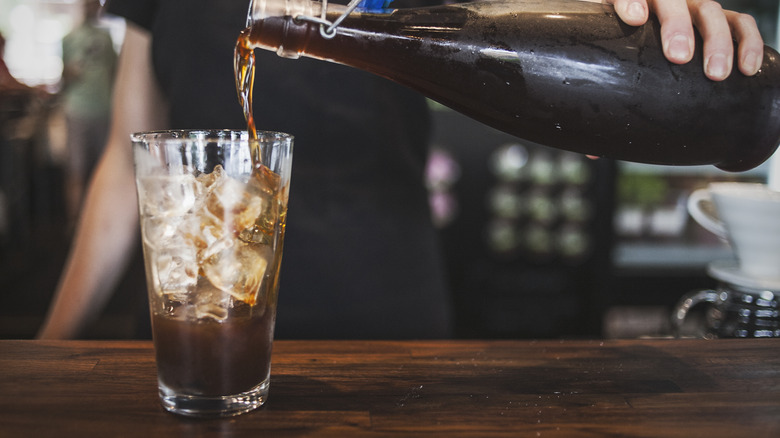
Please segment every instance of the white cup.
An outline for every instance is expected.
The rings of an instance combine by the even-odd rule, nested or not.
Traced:
[[[748,276],[764,279],[780,279],[780,192],[769,189],[766,184],[727,182],[722,183],[712,183],[706,188],[694,191],[688,199],[688,210],[691,216],[707,230],[728,241],[733,249],[740,264],[741,271]],[[716,215],[710,210],[702,207],[707,204],[714,204]]]

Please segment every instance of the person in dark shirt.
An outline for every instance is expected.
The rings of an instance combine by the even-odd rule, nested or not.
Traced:
[[[423,172],[427,151],[429,118],[423,97],[388,81],[348,67],[306,59],[288,60],[269,52],[258,52],[255,92],[255,118],[261,129],[290,132],[296,139],[286,239],[282,266],[276,334],[280,338],[443,338],[451,336],[449,303],[423,181]],[[117,77],[112,126],[107,147],[90,187],[71,254],[39,338],[75,338],[106,303],[138,240],[138,220],[129,133],[172,128],[246,128],[235,90],[232,66],[233,47],[246,18],[248,0],[111,0],[107,10],[127,18],[128,24]],[[657,0],[649,2],[662,23],[665,53],[671,62],[689,62],[693,51],[693,22],[704,36],[705,71],[712,80],[723,80],[732,70],[732,35],[739,40],[739,68],[743,74],[756,74],[764,46],[754,21],[734,12],[717,9],[707,2],[698,2],[689,9],[684,0]],[[635,26],[646,21],[651,10],[645,0],[614,0],[616,9],[623,20]]]

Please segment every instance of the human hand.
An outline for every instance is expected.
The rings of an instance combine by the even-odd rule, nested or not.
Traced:
[[[619,17],[627,24],[637,26],[646,22],[651,11],[657,16],[661,25],[661,36],[664,53],[669,61],[679,64],[687,63],[692,59],[694,48],[694,40],[693,25],[697,28],[703,39],[704,72],[711,80],[718,81],[726,79],[733,69],[734,53],[733,39],[738,42],[738,70],[749,77],[757,73],[762,63],[764,44],[753,16],[723,9],[717,1],[709,0],[604,0],[614,6]]]

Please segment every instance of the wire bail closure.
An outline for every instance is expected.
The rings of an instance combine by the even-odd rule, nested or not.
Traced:
[[[334,21],[332,22],[326,20],[327,0],[321,0],[321,14],[320,18],[303,15],[294,16],[294,20],[314,23],[319,25],[320,34],[323,38],[332,39],[336,34],[336,29],[341,23],[351,12],[355,10],[362,0],[351,0],[347,6],[345,12]]]

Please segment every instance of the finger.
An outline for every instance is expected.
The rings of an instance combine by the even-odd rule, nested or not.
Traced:
[[[734,56],[733,43],[730,26],[725,14],[720,4],[711,0],[690,0],[691,16],[694,24],[699,31],[704,41],[703,47],[704,67],[705,74],[712,80],[720,81],[728,77],[732,69]]]
[[[747,76],[751,76],[757,73],[761,66],[763,58],[764,43],[755,21],[753,17],[749,15],[731,11],[725,11],[726,17],[734,37],[738,42],[738,66],[740,71]]]
[[[694,50],[694,38],[693,27],[690,14],[685,0],[650,0],[649,3],[650,8],[657,16],[661,25],[661,36],[663,51],[667,59],[673,63],[682,64],[689,62],[692,59]]]
[[[646,0],[608,0],[607,3],[613,4],[616,12],[623,22],[632,26],[638,26],[643,24],[647,21],[649,14],[649,9]]]

